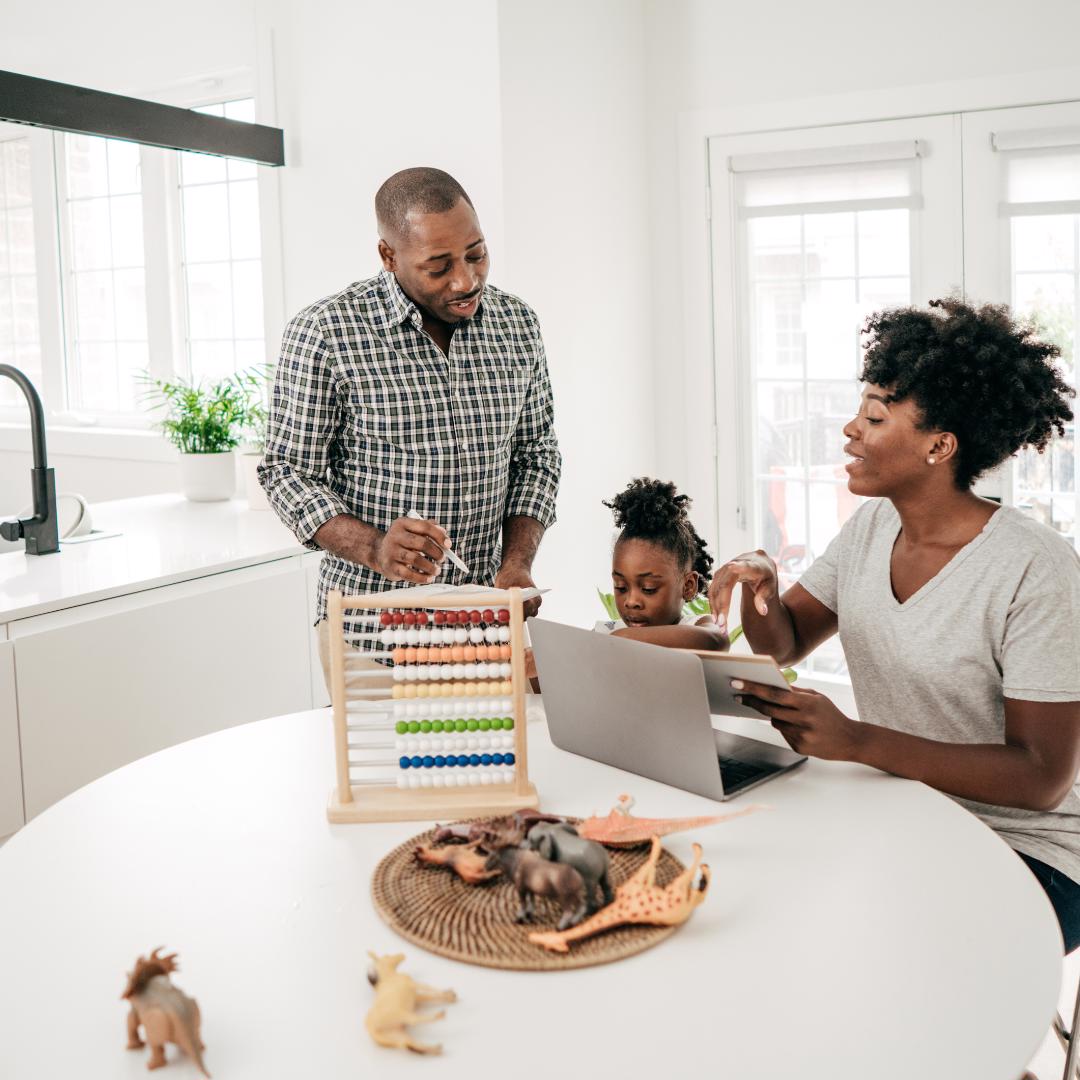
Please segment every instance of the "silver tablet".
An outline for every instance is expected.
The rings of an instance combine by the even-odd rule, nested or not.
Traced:
[[[692,651],[702,659],[708,697],[710,713],[716,715],[748,717],[768,721],[767,717],[747,706],[738,703],[733,699],[738,692],[731,689],[730,680],[739,679],[756,682],[783,689],[790,688],[774,658],[760,655],[742,655],[709,651],[687,650]]]

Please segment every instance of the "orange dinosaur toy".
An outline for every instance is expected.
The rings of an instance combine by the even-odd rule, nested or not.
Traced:
[[[606,817],[592,816],[575,827],[581,837],[602,843],[611,847],[631,847],[643,845],[654,837],[722,823],[769,807],[759,804],[754,804],[724,815],[683,818],[663,818],[651,819],[634,817],[629,813],[635,802],[631,796],[625,794],[618,796],[618,803]]]
[[[419,845],[413,854],[418,862],[429,865],[444,866],[452,870],[467,884],[479,884],[500,876],[501,872],[499,868],[491,868],[488,864],[488,856],[477,851],[479,840],[463,846],[459,845],[437,848]]]
[[[210,1076],[201,1058],[201,1051],[205,1048],[200,1038],[200,1014],[197,1003],[173,985],[168,975],[178,969],[177,953],[159,957],[160,946],[147,957],[138,957],[121,999],[130,1001],[131,1007],[128,1017],[128,1049],[138,1049],[149,1043],[152,1052],[146,1067],[152,1070],[166,1065],[165,1044],[171,1041],[190,1057],[204,1077]],[[145,1031],[146,1043],[138,1036],[140,1023]]]
[[[529,941],[555,952],[568,952],[570,943],[623,924],[679,925],[688,919],[693,909],[705,899],[711,876],[708,864],[701,864],[702,848],[696,843],[692,845],[694,856],[692,864],[665,887],[661,889],[655,885],[656,866],[662,849],[659,837],[653,836],[649,859],[634,875],[616,888],[613,902],[588,919],[566,930],[529,933]],[[701,874],[696,886],[693,879],[700,865]]]

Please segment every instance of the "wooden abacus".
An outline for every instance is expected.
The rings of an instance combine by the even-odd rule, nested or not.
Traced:
[[[329,646],[337,781],[326,812],[334,823],[452,819],[503,814],[538,806],[538,796],[527,772],[523,602],[520,588],[502,591],[432,594],[413,598],[391,591],[348,598],[335,589],[328,594]],[[382,646],[381,654],[350,647],[362,641]],[[394,664],[375,671],[369,661],[377,656]],[[347,631],[346,622],[371,625],[368,631]],[[364,738],[374,734],[394,736],[377,742]],[[346,611],[374,613],[346,618]]]

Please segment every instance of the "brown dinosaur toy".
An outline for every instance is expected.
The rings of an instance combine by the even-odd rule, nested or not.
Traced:
[[[710,879],[708,864],[701,864],[702,848],[696,843],[692,845],[694,856],[692,864],[663,889],[655,885],[656,866],[662,849],[659,837],[654,837],[649,858],[635,874],[616,888],[614,901],[580,924],[555,931],[529,933],[529,940],[551,951],[569,952],[569,943],[623,924],[678,925],[686,921],[694,908],[704,901]],[[700,864],[701,878],[695,886],[693,880]]]
[[[146,1067],[152,1070],[166,1065],[165,1044],[171,1041],[190,1057],[204,1077],[210,1076],[202,1060],[201,1051],[205,1048],[200,1037],[200,1015],[197,1003],[172,984],[169,974],[178,969],[177,953],[160,956],[160,946],[147,957],[138,956],[121,999],[130,1001],[131,1007],[127,1021],[128,1049],[138,1049],[149,1043],[152,1052]],[[140,1039],[138,1031],[140,1025],[144,1028],[146,1043]]]

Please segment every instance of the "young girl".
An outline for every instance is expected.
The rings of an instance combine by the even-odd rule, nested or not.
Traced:
[[[612,575],[615,603],[621,619],[597,623],[595,630],[664,646],[704,650],[727,650],[728,640],[710,615],[682,616],[683,603],[707,591],[713,561],[687,514],[691,499],[678,493],[673,483],[639,477],[605,505],[612,509],[619,533],[613,552]]]

